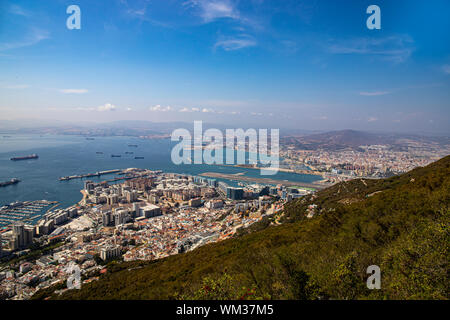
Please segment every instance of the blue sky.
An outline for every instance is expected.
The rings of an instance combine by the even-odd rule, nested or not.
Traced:
[[[450,82],[450,2],[445,0],[425,1],[398,0],[394,1],[350,1],[182,0],[138,1],[124,0],[94,1],[90,0],[18,1],[0,1],[0,119],[34,118],[73,121],[111,121],[115,120],[186,121],[201,120],[226,124],[266,127],[329,130],[346,128],[391,131],[449,132]],[[369,30],[366,26],[366,7],[376,3],[381,9],[381,30]],[[66,29],[67,6],[77,4],[81,10],[81,30]]]

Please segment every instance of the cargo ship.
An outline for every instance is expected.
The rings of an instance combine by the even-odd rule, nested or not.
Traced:
[[[3,187],[19,183],[20,181],[20,180],[16,178],[12,178],[11,180],[3,182],[0,182],[0,187]]]
[[[33,159],[37,159],[40,157],[36,154],[34,154],[30,155],[21,157],[14,157],[9,160],[15,161],[26,160]]]
[[[112,154],[111,157],[121,157],[121,155],[116,155]]]

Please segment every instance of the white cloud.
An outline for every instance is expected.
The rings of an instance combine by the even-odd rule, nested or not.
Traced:
[[[146,12],[146,8],[144,7],[145,8],[135,9],[130,9],[126,12],[131,15],[144,16]]]
[[[133,109],[129,107],[125,109],[127,110],[125,111],[129,111],[129,112],[133,110]]]
[[[198,112],[202,111],[202,112],[206,112],[208,111],[204,111],[202,110],[208,110],[204,108],[205,109],[200,110],[200,108],[194,107],[190,108],[184,107],[178,111],[180,112],[184,112],[182,113],[189,112]]]
[[[447,64],[443,66],[442,69],[444,73],[449,74],[450,74],[450,65],[447,65]]]
[[[117,107],[109,103],[106,104],[98,107],[97,110],[101,112],[110,111],[114,111],[118,108]]]
[[[379,96],[388,94],[391,92],[385,91],[377,91],[373,92],[360,92],[359,94],[362,96]]]
[[[0,43],[0,51],[4,51],[29,46],[35,45],[44,40],[49,39],[49,33],[46,31],[42,30],[34,29],[24,40],[16,42],[10,42]]]
[[[414,41],[410,36],[404,35],[395,35],[382,38],[356,38],[340,41],[335,41],[331,44],[328,45],[328,52],[335,54],[349,54],[370,55],[377,56],[385,60],[397,63],[405,62],[411,55],[414,50],[412,45]]]
[[[223,18],[240,19],[240,15],[232,2],[228,0],[190,0],[184,3],[199,10],[198,13],[205,23],[209,23],[217,19]]]
[[[221,48],[226,51],[232,51],[255,46],[257,45],[257,43],[253,38],[249,37],[246,37],[242,38],[238,38],[222,40],[218,40],[214,45],[214,49]]]
[[[25,16],[26,17],[30,15],[28,11],[25,10],[21,7],[17,5],[11,5],[9,11],[11,13],[17,15]]]
[[[61,89],[59,90],[61,93],[68,94],[83,94],[88,92],[88,90],[86,89]]]
[[[170,106],[163,107],[160,105],[155,105],[157,106],[153,106],[149,108],[150,111],[154,111],[163,112],[171,111],[174,109]]]
[[[212,113],[215,111],[213,109],[207,108],[203,108],[202,111],[204,113]]]
[[[368,117],[370,118],[366,121],[370,122],[374,122],[378,120],[378,118],[374,117]]]

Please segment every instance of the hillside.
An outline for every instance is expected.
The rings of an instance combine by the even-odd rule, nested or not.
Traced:
[[[53,295],[52,298],[69,299],[240,299],[262,298],[275,299],[448,299],[450,285],[448,277],[449,246],[450,156],[423,168],[418,168],[404,175],[382,180],[355,180],[338,184],[309,197],[290,202],[286,207],[280,219],[283,223],[277,226],[261,225],[259,230],[223,242],[207,245],[190,252],[151,262],[137,262],[109,265],[107,274],[101,276],[99,280],[83,286],[81,290],[68,291],[61,295]],[[374,264],[381,267],[381,290],[370,290],[366,288],[366,267]],[[46,298],[52,290],[38,292],[35,299]],[[306,218],[308,211],[315,217]]]

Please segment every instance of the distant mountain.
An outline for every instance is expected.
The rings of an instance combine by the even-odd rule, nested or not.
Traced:
[[[290,136],[282,138],[282,142],[286,144],[294,144],[298,149],[314,150],[318,149],[335,150],[350,148],[356,149],[360,146],[367,145],[387,145],[399,148],[403,148],[408,142],[421,142],[436,143],[445,145],[450,143],[449,137],[438,136],[440,137],[421,136],[409,134],[398,134],[392,133],[388,134],[374,133],[352,130],[342,130],[338,131],[334,131],[303,136]]]
[[[349,146],[353,147],[357,147],[363,145],[387,144],[391,144],[395,142],[395,138],[391,136],[385,135],[375,134],[366,132],[351,130],[344,130],[340,131],[335,131],[319,134],[310,135],[303,138],[303,140],[311,143],[315,143],[327,145]]]
[[[72,290],[51,297],[66,299],[292,299],[449,299],[450,280],[448,276],[449,265],[450,223],[449,209],[450,189],[450,155],[426,167],[415,169],[405,174],[387,179],[373,180],[358,179],[340,183],[311,195],[289,202],[280,216],[267,219],[240,232],[240,236],[224,241],[203,246],[192,251],[149,262],[110,263],[107,267],[107,273],[100,276],[99,280],[83,285],[80,290]],[[371,290],[366,287],[367,268],[372,265],[380,266],[381,273],[381,290]],[[42,299],[49,296],[56,289],[64,289],[64,283],[37,293],[33,298]]]

